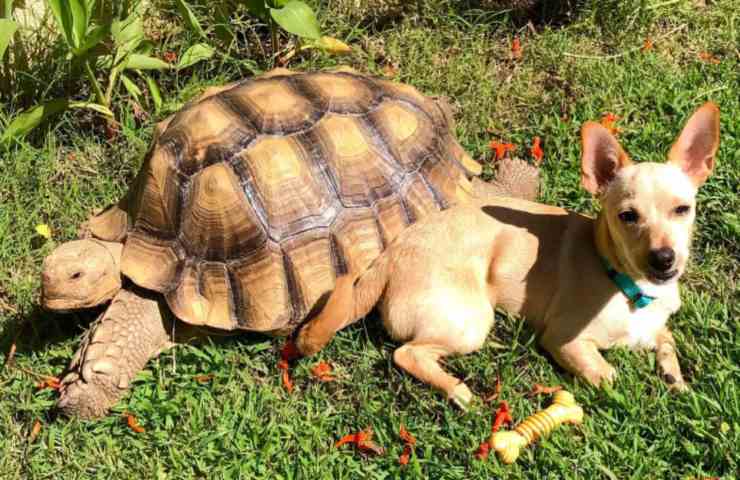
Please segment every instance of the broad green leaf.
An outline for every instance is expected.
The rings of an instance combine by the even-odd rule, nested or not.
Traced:
[[[285,6],[286,4],[290,2],[290,0],[273,0],[273,3],[276,8],[281,8]]]
[[[69,105],[68,101],[64,99],[57,99],[28,109],[15,117],[10,123],[0,137],[0,142],[5,142],[13,138],[22,137],[35,128],[44,120],[50,116],[67,109]]]
[[[263,19],[267,19],[268,9],[266,5],[264,0],[245,0],[245,4],[249,12],[259,18]]]
[[[86,5],[83,0],[67,0],[71,13],[72,17],[72,36],[74,49],[78,49],[85,41],[85,35],[88,25],[88,14]]]
[[[130,54],[126,60],[125,68],[128,69],[153,70],[163,70],[171,68],[171,65],[160,59],[136,53]]]
[[[288,32],[299,36],[314,39],[319,39],[321,35],[317,19],[312,9],[306,4],[299,0],[291,0],[282,8],[277,9],[271,8],[270,13],[275,22]]]
[[[188,24],[190,29],[200,37],[205,38],[205,34],[197,18],[187,3],[183,0],[177,0],[177,7],[181,14]]]
[[[76,50],[75,55],[79,56],[83,54],[89,50],[97,46],[107,35],[109,31],[109,25],[103,26],[97,26],[92,29],[88,32],[82,45]]]
[[[113,119],[114,115],[112,111],[103,105],[97,103],[91,102],[72,102],[69,104],[69,108],[82,108],[92,110],[102,114]]]
[[[162,104],[162,100],[161,93],[159,89],[158,85],[155,80],[148,75],[142,75],[145,79],[155,108],[155,112],[158,112],[161,108]]]
[[[122,74],[120,78],[125,88],[134,98],[140,104],[140,97],[142,94],[142,92],[138,86],[129,78],[126,75]]]
[[[74,49],[73,18],[69,2],[65,0],[47,0],[48,3],[55,17],[58,26],[65,38],[69,47]]]
[[[211,58],[214,54],[214,49],[205,43],[201,43],[192,46],[186,50],[182,56],[181,56],[177,65],[177,69],[182,69],[193,65],[201,61]]]
[[[345,43],[335,38],[327,36],[323,36],[319,40],[313,43],[313,45],[331,54],[336,55],[341,55],[353,53],[351,47]]]
[[[1,60],[14,34],[17,29],[17,24],[13,21],[9,19],[0,19],[0,58]]]
[[[124,60],[127,55],[136,50],[145,38],[143,28],[143,23],[139,14],[135,12],[123,20],[112,22],[111,29],[111,33],[117,48],[113,64],[117,65]]]

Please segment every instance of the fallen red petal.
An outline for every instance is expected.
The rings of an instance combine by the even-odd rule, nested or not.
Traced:
[[[551,386],[546,386],[539,384],[535,384],[530,392],[530,396],[533,396],[541,394],[550,394],[554,393],[563,389],[563,387],[559,385],[550,387]]]
[[[399,458],[399,463],[402,465],[407,465],[409,461],[410,457],[411,451],[412,450],[410,445],[406,445],[402,453]]]
[[[490,445],[488,442],[484,442],[479,445],[479,446],[474,455],[477,459],[481,460],[485,460],[489,456],[490,450]]]
[[[320,381],[325,382],[329,382],[337,380],[331,373],[333,369],[331,365],[325,362],[320,362],[313,366],[311,370],[313,375]]]
[[[504,423],[509,424],[513,422],[508,402],[502,401],[499,406],[496,412],[494,421],[492,427],[492,432],[495,432],[499,430]]]
[[[416,442],[415,438],[411,433],[407,431],[403,424],[400,425],[399,434],[400,438],[408,445],[410,446],[414,446]]]
[[[55,377],[44,377],[44,379],[36,385],[38,389],[42,390],[45,389],[59,390],[61,385],[61,381]]]
[[[197,375],[193,377],[194,380],[199,383],[205,383],[209,382],[213,379],[214,375],[212,374],[200,374],[202,375]]]
[[[542,160],[544,153],[541,147],[541,141],[540,137],[536,136],[533,140],[533,144],[530,150],[532,156],[538,163]]]
[[[513,41],[511,46],[512,56],[515,59],[521,59],[522,57],[522,51],[521,42],[519,38],[520,37],[514,37]]]
[[[137,433],[141,433],[145,432],[145,429],[139,425],[137,420],[135,416],[129,413],[124,413],[123,416],[125,419],[128,427],[133,431]]]
[[[653,40],[649,37],[646,37],[646,38],[643,45],[641,49],[644,53],[645,52],[653,49],[654,44]]]
[[[34,423],[28,438],[29,443],[33,443],[38,436],[41,430],[42,425],[40,421],[41,420],[36,419]]]
[[[289,373],[287,369],[287,368],[283,370],[282,377],[282,382],[285,388],[288,393],[292,393],[293,391],[293,384]]]

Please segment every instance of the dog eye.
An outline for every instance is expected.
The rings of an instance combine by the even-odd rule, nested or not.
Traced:
[[[636,223],[639,217],[638,213],[635,210],[631,209],[619,213],[618,218],[619,216],[620,220],[626,223]]]
[[[688,205],[680,205],[674,209],[674,213],[678,215],[683,215],[687,214],[690,210],[691,207]]]

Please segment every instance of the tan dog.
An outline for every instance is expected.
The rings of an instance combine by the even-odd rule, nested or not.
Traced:
[[[463,407],[473,396],[466,385],[440,368],[439,359],[447,355],[471,353],[482,346],[494,322],[494,306],[525,317],[539,335],[540,343],[560,365],[596,385],[614,378],[616,371],[598,351],[618,345],[655,350],[663,378],[673,389],[685,389],[671,332],[666,325],[669,316],[681,306],[677,281],[686,268],[695,213],[695,193],[712,171],[719,142],[719,110],[709,102],[695,112],[669,152],[667,163],[632,163],[615,138],[603,126],[589,121],[582,129],[582,185],[601,200],[602,209],[596,220],[552,206],[519,200],[493,197],[477,204],[460,206],[435,214],[408,229],[359,277],[348,275],[339,282],[323,311],[302,330],[296,342],[301,353],[312,354],[324,346],[338,330],[365,316],[379,300],[384,324],[392,338],[405,344],[394,352],[394,363],[421,380],[441,390]]]

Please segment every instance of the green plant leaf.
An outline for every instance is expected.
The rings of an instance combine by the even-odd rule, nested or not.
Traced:
[[[58,27],[64,36],[67,43],[70,48],[75,48],[73,37],[73,18],[70,5],[66,0],[47,0],[57,22]]]
[[[65,110],[69,107],[69,102],[65,99],[57,99],[28,109],[16,116],[8,125],[0,137],[0,142],[6,142],[14,138],[22,137],[35,128],[43,121],[50,116]]]
[[[189,28],[200,37],[205,38],[205,34],[201,26],[199,21],[187,3],[183,0],[177,0],[177,7],[181,14],[188,24]]]
[[[164,61],[154,57],[136,53],[132,53],[127,57],[125,67],[127,69],[154,70],[165,70],[171,68],[172,66]]]
[[[204,43],[199,43],[188,48],[180,58],[177,65],[177,69],[182,69],[193,65],[201,61],[211,58],[214,54],[214,49],[210,46]]]
[[[282,8],[277,9],[273,8],[270,9],[270,14],[277,24],[290,33],[303,37],[314,39],[319,39],[321,35],[317,19],[312,9],[306,4],[299,0],[291,0]]]
[[[128,18],[121,20],[112,22],[111,29],[111,34],[116,45],[116,52],[113,64],[117,65],[124,60],[127,55],[136,50],[145,39],[142,20],[138,12],[134,12]]]
[[[259,18],[263,19],[267,19],[269,9],[266,5],[264,0],[245,0],[244,2],[246,6],[248,11]]]
[[[103,105],[97,103],[91,102],[69,102],[69,108],[82,108],[92,110],[102,114],[107,117],[114,118],[114,115],[112,111]]]
[[[103,39],[107,36],[110,30],[109,25],[103,26],[97,26],[91,29],[87,34],[83,43],[75,52],[75,56],[80,56],[89,50],[95,47],[100,44]]]
[[[71,14],[72,20],[72,26],[71,30],[74,49],[78,49],[85,41],[85,33],[87,32],[88,22],[88,13],[86,3],[82,0],[67,0]]]
[[[155,108],[155,112],[159,112],[161,108],[162,104],[162,99],[160,90],[156,81],[148,75],[143,74],[143,76],[147,84],[153,103]]]
[[[15,22],[9,19],[0,19],[0,58],[1,60],[18,26]]]
[[[138,103],[141,103],[140,98],[142,94],[141,90],[130,78],[123,74],[121,74],[120,78],[125,88],[134,98]]]

